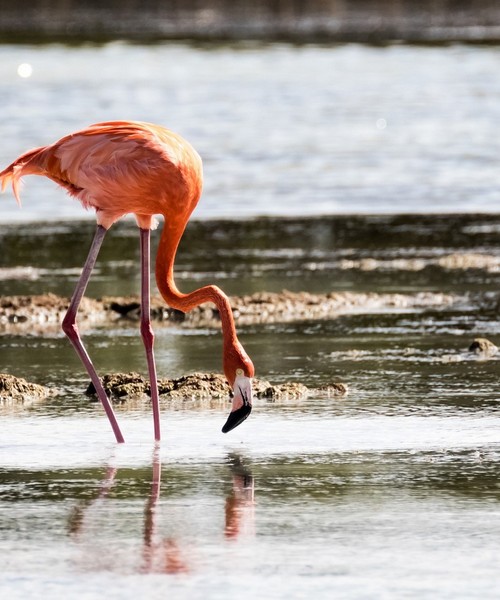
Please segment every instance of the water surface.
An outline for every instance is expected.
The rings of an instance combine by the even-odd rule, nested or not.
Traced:
[[[494,215],[465,216],[333,217],[192,223],[181,246],[177,268],[180,287],[187,290],[214,281],[232,293],[243,294],[258,290],[364,291],[398,293],[444,292],[456,300],[450,304],[373,312],[368,308],[327,320],[239,327],[241,339],[256,364],[258,376],[274,382],[299,381],[313,388],[333,380],[346,381],[351,391],[344,399],[327,398],[314,392],[307,398],[277,402],[257,400],[252,416],[227,436],[219,433],[229,408],[226,402],[189,402],[162,408],[162,447],[154,450],[150,407],[141,403],[116,408],[127,443],[117,447],[101,408],[83,394],[88,381],[64,337],[58,332],[28,335],[5,330],[0,337],[1,369],[61,389],[61,394],[42,403],[2,408],[0,487],[0,546],[4,560],[0,588],[9,599],[64,594],[77,598],[95,597],[105,589],[110,598],[159,597],[205,598],[208,590],[213,597],[320,598],[498,598],[498,537],[500,532],[498,356],[481,359],[466,350],[474,337],[485,336],[498,343],[499,218]],[[2,227],[2,286],[6,293],[70,293],[92,235],[92,222]],[[220,371],[221,340],[218,330],[155,325],[159,375],[176,376],[195,371]],[[111,230],[88,295],[136,293],[139,287],[137,227],[125,221]],[[138,328],[130,324],[85,330],[85,341],[99,372],[146,370]],[[483,256],[475,268],[461,267],[456,257]]]
[[[308,398],[279,402],[257,401],[250,419],[226,437],[219,432],[229,408],[225,402],[191,402],[162,408],[162,447],[154,449],[150,408],[142,403],[116,408],[127,442],[117,447],[101,409],[84,395],[88,380],[60,331],[19,333],[5,326],[0,332],[0,370],[60,389],[60,394],[42,403],[0,407],[0,506],[1,596],[10,599],[52,597],[165,598],[336,598],[495,599],[499,597],[499,356],[479,357],[467,351],[473,337],[482,336],[500,344],[498,313],[500,219],[495,214],[498,195],[498,47],[483,47],[241,46],[131,45],[117,43],[100,46],[0,46],[1,166],[20,153],[98,120],[128,118],[163,123],[188,137],[204,157],[206,183],[203,199],[181,245],[175,271],[181,290],[215,282],[232,295],[261,291],[364,292],[400,294],[443,293],[450,301],[418,308],[396,305],[381,312],[369,305],[329,320],[239,326],[241,340],[254,360],[258,376],[274,383],[297,380],[313,389],[336,379],[347,383],[351,392],[343,400],[312,392]],[[48,182],[32,177],[23,191],[23,210],[6,194],[0,206],[0,282],[1,294],[72,293],[93,234],[92,216]],[[155,325],[159,375],[221,370],[221,338],[217,329]],[[125,220],[109,232],[87,293],[92,297],[138,293],[139,285],[137,227]],[[146,371],[142,345],[135,323],[85,330],[85,341],[99,372]],[[33,66],[30,78],[16,74],[21,62]]]
[[[496,46],[473,46],[425,47],[396,45],[378,48],[358,45],[326,46],[255,45],[195,47],[171,44],[145,46],[114,43],[101,46],[0,46],[0,64],[2,119],[0,123],[0,165],[7,165],[19,154],[35,146],[45,145],[74,130],[103,120],[133,119],[159,123],[181,133],[199,150],[205,165],[205,191],[196,214],[200,217],[300,214],[498,211],[497,157],[500,153],[498,137],[493,133],[500,118],[498,70],[500,51]],[[47,182],[31,177],[24,193],[24,208],[21,213],[9,197],[0,206],[0,222],[81,217],[81,207]],[[18,68],[24,62],[32,66],[31,77],[19,77]]]

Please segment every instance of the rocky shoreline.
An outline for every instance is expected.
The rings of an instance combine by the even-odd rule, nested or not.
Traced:
[[[372,314],[376,313],[414,311],[451,306],[461,301],[461,297],[437,292],[423,292],[412,294],[333,292],[326,294],[316,294],[284,291],[280,293],[261,292],[250,295],[230,298],[231,306],[238,326],[312,320],[332,319],[345,314]],[[50,334],[59,329],[70,299],[52,294],[0,297],[0,333],[23,333],[28,332],[32,335]],[[115,326],[125,327],[136,323],[140,317],[140,302],[137,296],[122,297],[104,297],[100,299],[83,298],[77,321],[81,328]],[[177,326],[191,328],[201,327],[215,328],[220,327],[220,319],[215,307],[207,302],[186,314],[168,307],[159,295],[151,299],[151,316],[156,325]]]

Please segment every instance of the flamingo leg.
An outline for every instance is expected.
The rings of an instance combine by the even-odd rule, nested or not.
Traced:
[[[76,351],[87,371],[95,388],[98,397],[102,404],[110,423],[118,443],[123,443],[124,439],[118,424],[110,401],[106,394],[99,377],[85,348],[80,337],[76,320],[77,312],[88,283],[104,238],[107,231],[102,225],[98,225],[97,229],[88,255],[79,280],[73,295],[67,312],[63,320],[62,327]]]
[[[154,436],[156,441],[160,441],[161,437],[160,428],[160,415],[157,376],[153,347],[154,345],[154,334],[151,323],[150,314],[150,229],[146,229],[140,228],[141,266],[141,333],[145,349],[149,375],[154,426]]]

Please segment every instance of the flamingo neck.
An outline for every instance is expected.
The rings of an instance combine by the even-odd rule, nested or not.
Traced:
[[[187,313],[194,308],[206,302],[211,302],[215,304],[220,315],[224,345],[224,355],[239,345],[232,311],[228,297],[221,289],[214,285],[208,285],[187,293],[183,293],[178,290],[174,278],[174,263],[177,250],[183,230],[179,233],[165,222],[159,244],[156,262],[156,279],[158,288],[166,303],[173,308]]]

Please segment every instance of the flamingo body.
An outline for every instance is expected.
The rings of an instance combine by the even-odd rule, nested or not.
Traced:
[[[202,186],[202,162],[195,149],[178,135],[162,127],[136,122],[117,121],[97,124],[62,138],[53,144],[32,150],[21,156],[1,173],[3,190],[11,178],[16,197],[19,202],[18,182],[22,176],[34,174],[48,177],[63,187],[73,196],[79,199],[85,208],[95,208],[97,212],[97,222],[107,228],[124,215],[133,212],[141,226],[152,228],[154,214],[160,214],[188,218],[200,198]]]
[[[0,173],[2,190],[11,182],[16,199],[20,202],[19,186],[20,178],[26,175],[42,175],[56,182],[81,202],[86,209],[95,208],[98,227],[84,268],[63,323],[63,328],[79,355],[92,380],[119,442],[124,441],[112,408],[78,333],[76,314],[106,232],[112,224],[126,214],[134,214],[140,229],[141,245],[141,332],[145,346],[151,385],[151,391],[156,439],[160,440],[159,408],[153,347],[154,337],[149,315],[149,231],[157,226],[154,215],[163,214],[165,221],[159,244],[156,262],[156,279],[159,290],[166,302],[175,309],[187,311],[204,302],[213,301],[219,310],[223,334],[223,362],[225,375],[234,392],[231,412],[222,431],[227,432],[242,422],[251,411],[251,379],[254,374],[253,364],[237,338],[232,311],[227,297],[217,286],[209,285],[184,295],[177,289],[174,279],[174,261],[178,246],[188,221],[199,200],[202,189],[202,162],[194,148],[180,136],[160,126],[134,121],[113,121],[94,125],[64,137],[52,144],[26,152]]]

